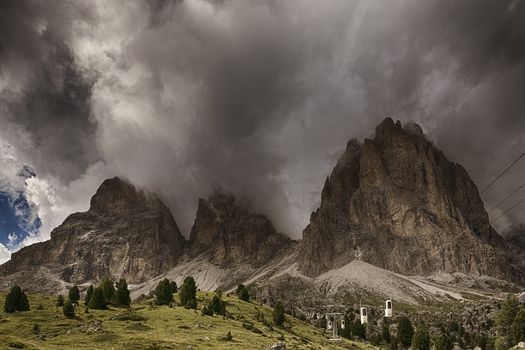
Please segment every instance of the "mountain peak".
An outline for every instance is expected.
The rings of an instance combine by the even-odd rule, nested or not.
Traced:
[[[139,207],[150,201],[155,196],[151,194],[147,194],[142,190],[137,188],[129,182],[118,177],[115,177],[104,180],[91,200],[90,207],[90,211],[101,213],[105,213],[112,212]]]
[[[247,263],[256,266],[260,266],[267,262],[275,253],[288,246],[291,241],[281,234],[276,232],[274,225],[266,216],[256,213],[245,204],[237,200],[232,194],[216,191],[206,199],[199,199],[198,209],[195,221],[191,231],[189,244],[191,255],[205,254],[214,264],[222,266],[233,264]]]
[[[300,265],[302,271],[312,276],[343,265],[355,259],[366,261],[380,267],[402,273],[430,273],[440,270],[451,272],[479,273],[501,278],[516,279],[516,271],[508,267],[509,262],[504,251],[505,243],[490,225],[488,217],[476,186],[464,168],[448,160],[424,135],[421,127],[414,123],[402,124],[386,117],[376,128],[376,136],[372,139],[367,139],[360,145],[356,140],[351,140],[326,182],[322,192],[321,204],[304,231],[301,244]],[[448,246],[447,251],[435,255],[435,247]],[[477,259],[480,254],[488,258]],[[460,235],[461,243],[455,240]]]

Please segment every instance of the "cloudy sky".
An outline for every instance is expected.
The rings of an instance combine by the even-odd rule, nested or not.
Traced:
[[[88,209],[89,199],[104,178],[117,175],[159,193],[172,210],[180,227],[187,236],[193,219],[198,197],[205,197],[216,187],[249,199],[256,209],[269,215],[280,230],[298,239],[313,209],[318,205],[320,188],[349,138],[371,136],[374,126],[385,117],[418,122],[433,141],[453,160],[464,165],[481,188],[525,149],[525,1],[446,0],[210,1],[205,0],[153,1],[44,1],[2,0],[0,10],[0,262],[7,259],[11,250],[49,237],[50,231],[72,212]],[[525,160],[483,196],[488,209],[525,181]],[[512,222],[523,221],[525,210],[518,207],[495,225],[501,230]],[[508,207],[525,197],[525,190],[507,202]]]

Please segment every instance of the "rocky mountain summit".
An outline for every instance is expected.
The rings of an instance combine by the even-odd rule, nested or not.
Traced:
[[[406,284],[399,275],[450,276],[435,283],[448,286],[454,280],[469,280],[473,276],[472,286],[482,286],[485,279],[492,287],[497,279],[523,283],[524,276],[519,266],[523,261],[523,227],[516,228],[517,234],[507,234],[505,240],[492,228],[476,185],[462,166],[452,162],[427,139],[419,126],[386,119],[376,129],[375,136],[362,142],[351,140],[324,185],[320,206],[313,214],[300,242],[295,242],[278,232],[269,219],[232,195],[217,191],[205,199],[199,199],[197,213],[188,241],[184,239],[170,211],[156,195],[137,188],[123,180],[116,178],[105,180],[93,197],[88,211],[70,215],[62,224],[51,232],[51,240],[26,247],[13,254],[10,261],[0,267],[0,289],[28,280],[35,289],[58,290],[69,284],[100,280],[103,276],[124,277],[142,293],[150,292],[153,283],[166,276],[177,281],[188,275],[194,276],[202,288],[226,290],[240,282],[267,290],[280,290],[289,294],[293,284],[336,294],[354,288],[377,292],[382,288],[384,296],[393,295],[412,301],[427,295],[420,281],[409,276]],[[374,284],[367,280],[377,278]]]
[[[183,252],[185,241],[168,208],[153,194],[137,189],[132,185],[118,178],[113,178],[104,181],[92,199],[90,209],[86,212],[72,214],[59,226],[52,231],[50,240],[28,246],[13,254],[10,261],[0,267],[0,275],[7,275],[34,268],[46,267],[54,272],[58,272],[61,279],[67,282],[80,283],[91,280],[98,280],[105,276],[124,277],[131,283],[140,283],[157,275],[174,266]]]
[[[254,267],[260,267],[269,261],[274,255],[290,246],[292,242],[289,238],[277,232],[271,221],[264,215],[255,213],[245,204],[240,203],[233,195],[215,191],[208,199],[199,199],[198,208],[195,221],[191,231],[189,243],[189,254],[193,256],[204,254],[213,264],[224,267],[231,265],[248,264]]]
[[[388,118],[376,127],[375,138],[362,141],[350,140],[323,188],[320,207],[311,216],[310,224],[305,228],[300,246],[299,262],[300,270],[307,275],[314,276],[326,271],[343,266],[353,260],[361,260],[389,270],[405,274],[428,274],[438,271],[482,274],[514,281],[519,280],[519,271],[506,255],[507,244],[490,225],[488,216],[475,184],[461,165],[451,162],[427,139],[418,125],[412,124],[403,125]]]

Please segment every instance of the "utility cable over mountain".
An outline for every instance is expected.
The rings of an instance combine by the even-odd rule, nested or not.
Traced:
[[[524,152],[516,158],[508,167],[504,170],[493,180],[480,192],[480,195],[484,193],[490,188],[502,177],[522,158],[525,157],[525,152]]]
[[[488,211],[488,214],[492,213],[494,210],[498,208],[503,204],[515,194],[525,187],[525,183],[515,189],[506,197],[492,208]]]
[[[472,222],[467,229],[461,231],[461,232],[454,236],[443,245],[437,249],[425,259],[411,269],[408,273],[409,275],[413,273],[425,263],[442,251],[453,244],[455,242],[473,227],[477,224],[483,221],[483,219]],[[519,160],[525,156],[525,152],[518,157],[506,168],[479,193],[482,194],[499,181]],[[514,190],[503,200],[494,207],[489,213],[493,211],[497,207],[505,202],[521,189],[525,187],[525,183]],[[525,202],[525,198],[510,208],[505,211],[492,222],[496,221],[502,217],[507,213],[524,202]]]
[[[511,207],[506,210],[496,218],[492,221],[493,223],[497,221],[504,216],[509,212],[520,205],[525,202],[525,198],[523,199]]]

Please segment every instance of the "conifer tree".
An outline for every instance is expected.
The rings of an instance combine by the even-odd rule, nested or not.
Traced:
[[[517,313],[514,319],[511,330],[513,342],[514,343],[516,344],[520,342],[525,341],[525,307],[521,307],[521,308]]]
[[[171,285],[171,289],[172,293],[177,293],[178,289],[177,283],[175,281],[171,281],[170,284]]]
[[[69,318],[74,318],[75,316],[75,309],[74,305],[71,300],[67,299],[69,300],[65,301],[63,308],[63,315]]]
[[[247,289],[243,284],[239,284],[236,291],[238,298],[244,301],[249,301],[250,297],[249,293]]]
[[[92,285],[90,285],[87,290],[86,293],[84,301],[84,304],[87,305],[89,304],[89,302],[94,290],[94,286]]]
[[[9,292],[6,296],[4,307],[4,311],[7,313],[12,313],[16,311],[26,311],[30,310],[30,307],[28,299],[26,295],[23,291],[19,286],[16,285],[11,288]]]
[[[115,297],[115,288],[112,279],[109,277],[104,277],[100,283],[100,287],[103,293],[106,303],[110,303],[114,301]]]
[[[78,302],[80,299],[80,292],[77,286],[75,285],[69,290],[68,297],[69,301],[74,304],[78,303]]]
[[[173,296],[171,282],[166,278],[160,281],[155,289],[155,298],[154,303],[157,305],[169,305],[173,300]]]
[[[187,308],[196,308],[197,304],[196,299],[196,293],[197,289],[195,281],[190,275],[189,277],[186,277],[179,291],[179,295],[182,305]]]
[[[125,279],[121,279],[117,282],[116,287],[116,291],[115,295],[117,303],[121,305],[128,306],[130,306],[131,301],[130,296],[130,292],[128,288],[128,286]]]
[[[102,289],[98,287],[94,289],[93,294],[90,299],[88,306],[91,309],[101,309],[99,310],[107,309],[107,305]]]
[[[398,323],[398,329],[397,334],[398,342],[402,344],[401,345],[405,347],[409,347],[410,346],[412,342],[412,338],[414,334],[414,330],[412,325],[410,321],[407,317],[403,316],[399,318]]]
[[[57,307],[61,307],[64,306],[64,298],[60,293],[57,297],[56,301],[56,305]]]
[[[285,320],[285,313],[284,306],[279,300],[276,305],[273,311],[272,315],[274,324],[278,326],[282,326],[284,324]]]
[[[214,295],[208,306],[209,309],[213,311],[213,313],[224,316],[226,311],[225,304],[220,295],[221,294],[217,294],[215,295]]]
[[[412,350],[430,350],[430,346],[431,344],[429,332],[427,327],[423,324],[422,324],[418,326],[412,339]]]
[[[442,333],[436,338],[434,342],[435,348],[437,350],[452,350],[454,346],[453,342],[452,341],[448,335],[444,333]]]

